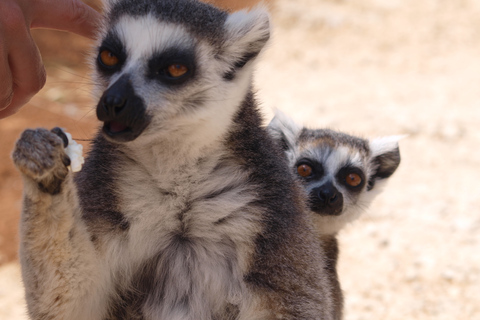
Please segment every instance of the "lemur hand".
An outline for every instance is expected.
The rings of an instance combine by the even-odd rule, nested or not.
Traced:
[[[51,194],[57,194],[61,190],[61,185],[68,173],[68,167],[70,164],[70,159],[65,152],[68,143],[68,139],[64,132],[59,128],[55,128],[50,131],[40,128],[33,130],[25,130],[16,144],[12,157],[14,162],[17,167],[23,174],[37,183],[41,191]]]
[[[79,0],[0,0],[0,119],[15,113],[35,95],[44,85],[46,80],[46,74],[39,51],[30,33],[30,28],[45,28],[69,31],[83,36],[93,38],[101,17],[99,13]]]

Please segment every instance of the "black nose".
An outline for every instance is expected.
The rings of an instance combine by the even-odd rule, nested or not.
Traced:
[[[122,93],[117,91],[118,90],[114,90],[112,91],[107,91],[103,97],[102,98],[101,103],[102,103],[106,113],[111,116],[113,117],[118,115],[124,108],[126,104],[127,100],[127,99]]]
[[[324,215],[341,215],[343,208],[343,196],[339,190],[335,187],[330,180],[321,186],[312,190],[310,194],[310,206],[311,210],[319,214]]]
[[[118,117],[124,113],[128,113],[127,107],[129,104],[129,100],[135,99],[135,93],[128,76],[122,76],[109,88],[105,91],[101,98],[97,107],[97,115],[101,121],[107,121],[118,120]]]
[[[329,187],[327,188],[319,188],[318,191],[318,199],[324,203],[326,205],[335,205],[335,203],[339,201],[339,194],[338,190],[334,187],[333,188]]]

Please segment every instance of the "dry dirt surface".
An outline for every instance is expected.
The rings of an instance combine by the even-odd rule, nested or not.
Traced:
[[[261,59],[256,76],[256,86],[267,119],[271,116],[273,108],[278,108],[310,127],[328,127],[367,137],[401,134],[409,135],[401,143],[402,162],[386,189],[360,219],[340,233],[341,252],[339,272],[346,299],[345,319],[350,320],[430,320],[480,320],[480,117],[480,2],[473,0],[276,0],[273,14],[274,36],[269,49]],[[14,140],[25,127],[60,125],[73,132],[75,138],[89,139],[97,123],[92,114],[93,101],[89,100],[88,78],[81,59],[87,45],[81,38],[62,35],[57,46],[71,50],[54,50],[45,56],[50,77],[46,88],[19,114],[0,122],[1,160],[0,260],[5,264],[0,269],[0,319],[25,319],[18,263],[15,255],[17,248],[17,227],[21,196],[21,182],[9,159]],[[47,40],[44,52],[53,47]]]

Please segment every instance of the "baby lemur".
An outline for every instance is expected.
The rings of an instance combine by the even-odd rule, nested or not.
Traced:
[[[124,319],[203,320],[337,319],[334,280],[328,272],[322,245],[311,227],[300,189],[297,185],[280,150],[263,127],[252,87],[253,64],[269,38],[269,16],[263,8],[229,14],[206,4],[192,0],[112,0],[107,2],[103,27],[99,35],[94,63],[98,100],[96,112],[102,126],[94,140],[82,171],[74,175],[68,168],[70,161],[63,148],[69,143],[62,130],[26,130],[18,141],[12,157],[24,180],[24,197],[21,225],[20,257],[29,315],[33,319]]]
[[[338,255],[338,246],[336,235],[346,224],[358,218],[385,183],[386,179],[394,173],[400,164],[400,156],[398,142],[400,136],[396,136],[367,140],[340,132],[327,129],[308,129],[297,124],[278,110],[269,125],[269,131],[284,151],[291,169],[301,182],[306,191],[308,205],[310,209],[311,218],[328,258],[328,270],[336,281],[336,297],[337,314],[341,314],[343,301],[341,290],[336,270]]]

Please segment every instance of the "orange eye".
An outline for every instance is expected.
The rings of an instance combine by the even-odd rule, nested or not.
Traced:
[[[304,164],[297,166],[297,171],[299,175],[303,177],[307,177],[311,175],[312,173],[312,168],[308,165]]]
[[[188,72],[188,68],[184,65],[178,64],[173,64],[169,66],[168,66],[167,70],[169,75],[174,78],[177,78],[182,76]]]
[[[100,55],[100,59],[103,64],[108,67],[112,67],[118,64],[119,62],[119,61],[118,57],[108,50],[105,49],[101,51]]]
[[[354,187],[356,187],[362,183],[362,179],[358,174],[354,173],[349,173],[346,178],[346,182],[349,186]]]

